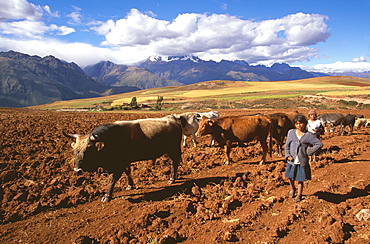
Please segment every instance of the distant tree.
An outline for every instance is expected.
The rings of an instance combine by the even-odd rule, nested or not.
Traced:
[[[132,97],[130,104],[130,107],[133,108],[138,108],[137,99],[136,97]]]
[[[157,101],[155,107],[156,110],[161,110],[164,103],[163,100],[163,96],[158,96]]]

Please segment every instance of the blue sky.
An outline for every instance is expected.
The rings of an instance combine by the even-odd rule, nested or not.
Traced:
[[[12,50],[43,57],[47,55],[51,55],[69,62],[74,62],[83,67],[105,60],[109,60],[118,64],[133,64],[152,56],[195,55],[205,60],[229,60],[242,59],[253,65],[258,64],[270,65],[283,62],[306,69],[324,72],[360,71],[370,71],[370,1],[356,0],[349,1],[339,0],[313,0],[309,1],[267,0],[254,1],[246,0],[167,0],[83,0],[75,1],[69,0],[57,1],[35,0],[8,0],[0,2],[0,51]]]

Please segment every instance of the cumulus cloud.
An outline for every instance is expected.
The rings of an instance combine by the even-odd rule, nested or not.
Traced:
[[[363,56],[361,56],[357,58],[354,58],[350,61],[355,62],[367,62],[366,58]]]
[[[117,49],[112,49],[100,47],[96,47],[90,44],[76,42],[70,43],[64,42],[54,39],[43,39],[23,40],[19,39],[17,40],[0,36],[0,51],[7,51],[11,50],[32,55],[37,55],[42,57],[52,55],[68,62],[75,62],[82,68],[87,67],[85,66],[95,64],[101,61],[110,61],[119,64],[132,64],[133,60],[137,61],[141,61],[148,58],[148,49],[141,47],[134,48],[124,47]],[[136,57],[135,59],[131,57]]]
[[[0,21],[13,20],[27,19],[28,20],[39,20],[42,16],[42,12],[43,12],[40,6],[37,6],[24,0],[7,0],[5,1],[0,1]]]
[[[48,25],[45,24],[42,18],[44,14],[51,17],[59,17],[59,13],[51,11],[50,6],[37,6],[24,0],[9,0],[0,2],[0,34],[11,36],[17,38],[22,37],[20,38],[39,39],[44,38],[44,35],[49,34],[62,35],[66,35],[76,31],[74,29],[66,26],[58,26],[54,24]]]
[[[119,60],[115,57],[119,55],[123,56],[125,54],[123,52],[119,54],[117,51],[113,52],[114,51],[104,48],[98,48],[93,46],[89,44],[81,43],[67,43],[59,41],[54,39],[24,40],[17,40],[6,38],[0,37],[0,51],[8,51],[9,49],[14,51],[26,53],[30,55],[37,55],[42,57],[52,55],[60,59],[64,60],[68,62],[74,62],[83,67],[90,64],[94,64],[99,62],[103,60],[110,60],[113,62],[119,63]]]
[[[329,18],[323,15],[298,13],[286,16],[282,18],[262,21],[243,20],[237,17],[224,14],[199,14],[191,13],[181,14],[171,21],[160,20],[142,13],[136,9],[132,9],[125,18],[115,21],[109,20],[98,26],[93,28],[99,35],[104,35],[105,40],[101,45],[121,48],[142,46],[158,55],[178,55],[193,54],[207,59],[219,60],[227,58],[232,59],[243,59],[251,63],[262,62],[277,62],[281,61],[290,62],[306,60],[316,55],[317,50],[309,46],[325,41],[331,35],[325,21]]]
[[[43,21],[43,17],[59,17],[59,12],[54,12],[47,6],[37,6],[24,0],[11,0],[0,2],[0,51],[12,50],[40,56],[52,55],[69,62],[75,62],[82,67],[104,60],[108,60],[120,64],[132,64],[143,60],[152,55],[170,56],[175,55],[195,55],[205,60],[212,60],[216,61],[241,59],[253,64],[258,63],[268,65],[278,62],[292,63],[304,61],[316,57],[318,50],[314,49],[315,44],[326,41],[330,36],[330,31],[326,23],[328,17],[324,15],[299,13],[288,15],[280,18],[259,21],[242,19],[238,17],[225,14],[210,14],[188,13],[180,14],[174,19],[170,21],[158,19],[153,12],[142,12],[133,8],[123,19],[100,21],[92,21],[87,25],[98,35],[105,38],[100,47],[85,43],[69,43],[56,40],[58,35],[66,35],[75,32],[74,28],[52,24],[48,25]],[[352,62],[337,62],[333,64],[314,65],[310,70],[321,72],[358,71],[370,71],[370,67],[364,56],[353,58]],[[67,16],[71,19],[69,23],[82,24],[83,17],[80,8],[74,7],[72,13]],[[311,67],[302,67],[306,69]]]

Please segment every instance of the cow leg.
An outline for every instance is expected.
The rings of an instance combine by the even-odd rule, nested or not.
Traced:
[[[348,135],[351,135],[353,130],[353,126],[351,125],[349,125],[349,130]]]
[[[277,149],[278,153],[277,153],[279,157],[282,157],[283,139],[284,141],[284,139],[280,137],[278,141],[277,142]]]
[[[172,167],[171,176],[168,182],[168,184],[173,184],[177,178],[177,172],[179,164],[181,161],[181,150],[180,153],[177,155],[169,155],[172,161]]]
[[[263,150],[263,153],[262,158],[260,162],[260,165],[264,164],[266,161],[266,157],[268,152],[268,148],[266,139],[264,140],[260,140],[260,143]]]
[[[211,135],[210,144],[210,146],[214,146],[215,142],[215,140],[213,136],[214,135]]]
[[[186,140],[187,136],[185,135],[183,135],[183,144],[184,148],[186,144]]]
[[[197,139],[194,131],[192,134],[192,139],[194,147],[197,147],[196,140]]]
[[[103,197],[101,201],[104,202],[109,202],[112,198],[113,193],[113,189],[116,183],[119,179],[122,173],[123,172],[118,172],[120,173],[113,173],[113,176],[112,174],[110,185],[107,191]]]
[[[281,157],[282,157],[282,145],[280,142],[278,145],[278,156]]]
[[[328,132],[327,125],[325,122],[323,125],[324,128],[324,132]]]
[[[226,145],[225,143],[224,148],[226,156],[225,164],[227,165],[231,163],[230,152],[231,154],[231,145],[232,145],[231,141],[226,141]]]
[[[131,190],[135,188],[134,185],[134,184],[131,174],[131,165],[129,164],[126,168],[125,166],[125,171],[124,169],[128,183],[128,187],[127,185],[126,190]]]
[[[341,127],[341,135],[343,136],[345,132],[345,126],[343,124]]]

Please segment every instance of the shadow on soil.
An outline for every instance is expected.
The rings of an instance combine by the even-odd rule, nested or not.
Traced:
[[[314,195],[318,197],[320,199],[322,199],[332,203],[338,204],[347,200],[350,199],[366,196],[370,195],[370,184],[363,189],[360,189],[353,187],[351,191],[349,193],[345,194],[338,194],[327,192],[322,192],[320,191],[315,193]]]
[[[167,198],[173,197],[179,194],[183,193],[189,195],[191,194],[191,190],[193,186],[197,186],[201,188],[211,183],[214,184],[218,184],[222,181],[229,179],[230,178],[222,177],[211,177],[213,178],[209,178],[185,180],[183,183],[174,185],[172,186],[166,187],[157,191],[147,192],[149,193],[140,194],[141,196],[137,198],[128,198],[127,200],[133,203],[137,203],[145,201],[161,201]]]

